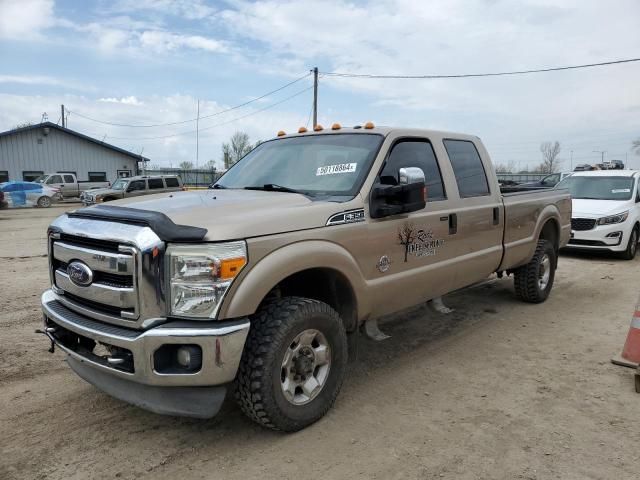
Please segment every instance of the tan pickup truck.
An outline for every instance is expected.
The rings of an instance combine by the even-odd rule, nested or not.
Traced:
[[[322,417],[333,405],[344,378],[351,341],[363,332],[380,339],[377,318],[438,297],[496,274],[513,274],[516,296],[527,302],[544,302],[553,286],[558,251],[570,238],[571,200],[566,190],[500,191],[496,175],[482,142],[475,136],[416,129],[364,127],[342,128],[336,124],[331,129],[285,134],[261,144],[230,169],[210,190],[167,193],[88,207],[58,217],[49,228],[50,289],[41,296],[46,336],[68,355],[68,363],[78,375],[113,396],[159,413],[207,418],[217,414],[228,390],[233,391],[242,410],[260,425],[285,431],[297,431]]]

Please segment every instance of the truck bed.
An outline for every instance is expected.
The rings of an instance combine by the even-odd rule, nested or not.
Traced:
[[[561,248],[567,243],[570,237],[571,225],[571,199],[568,191],[563,189],[528,187],[509,187],[501,189],[505,222],[503,241],[504,255],[499,270],[505,270],[514,268],[524,264],[531,258],[536,247],[539,230],[546,223],[546,219],[559,214],[560,219],[558,244]]]

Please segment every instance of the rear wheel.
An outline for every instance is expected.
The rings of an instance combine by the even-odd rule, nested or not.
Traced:
[[[516,294],[521,300],[531,303],[540,303],[546,300],[552,288],[554,280],[557,257],[556,252],[552,244],[546,240],[539,240],[534,255],[528,264],[518,268],[514,273],[514,285]]]
[[[290,432],[299,430],[319,420],[332,406],[339,392],[345,374],[348,354],[346,334],[340,317],[330,306],[320,301],[298,297],[286,297],[266,304],[251,320],[251,327],[245,346],[236,381],[236,398],[244,413],[259,424],[272,429]]]
[[[37,201],[37,206],[41,208],[49,208],[51,205],[51,198],[47,196],[41,196]]]
[[[633,260],[635,257],[637,252],[638,238],[638,225],[635,225],[630,235],[628,243],[626,249],[621,254],[621,258],[628,260]]]

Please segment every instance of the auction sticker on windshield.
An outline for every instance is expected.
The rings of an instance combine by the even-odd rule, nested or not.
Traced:
[[[336,174],[343,173],[352,173],[356,171],[357,163],[344,163],[346,164],[326,165],[328,166],[318,167],[316,175],[317,176]]]

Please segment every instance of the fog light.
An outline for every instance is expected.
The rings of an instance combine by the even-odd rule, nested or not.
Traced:
[[[202,367],[202,360],[203,356],[201,346],[192,344],[164,344],[154,352],[154,370],[159,373],[164,374],[191,374],[200,371]]]
[[[606,235],[606,238],[616,238],[621,236],[622,234],[622,232],[620,231],[615,231],[617,232],[612,232]]]
[[[199,346],[193,346],[182,346],[177,349],[176,358],[177,363],[181,366],[189,370],[199,369],[201,365],[202,361],[202,352]]]

